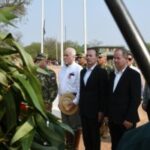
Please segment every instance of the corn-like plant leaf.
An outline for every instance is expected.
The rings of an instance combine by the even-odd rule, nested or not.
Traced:
[[[6,111],[6,109],[4,103],[5,102],[1,102],[0,105],[0,119],[1,121]]]
[[[30,98],[29,101],[33,103],[35,107],[42,115],[46,117],[44,103],[45,102],[41,103],[43,102],[38,100],[40,99],[37,97],[38,92],[41,92],[39,91],[35,91],[35,90],[32,86],[32,85],[29,80],[29,79],[24,76],[18,75],[16,75],[16,79],[18,79],[18,80],[24,89],[25,91],[26,89],[26,92]]]
[[[12,13],[15,8],[16,7],[4,7],[6,8],[1,8],[0,11],[0,22],[7,24],[9,24],[13,26],[15,26],[10,22],[13,18],[14,19],[18,17],[13,13]]]
[[[40,143],[33,142],[32,147],[31,145],[31,149],[36,150],[58,150],[58,148],[54,146],[45,146],[38,144]]]
[[[6,72],[4,72],[4,71],[0,69],[0,84],[1,84],[6,87],[8,87],[8,82],[6,74]]]
[[[10,48],[0,47],[0,54],[1,56],[6,55],[14,54],[18,51],[14,51],[16,50]]]
[[[22,150],[29,150],[33,141],[33,140],[35,133],[35,129],[30,132],[28,133],[30,134],[28,134],[24,137],[21,139]]]
[[[55,128],[50,125],[51,126],[47,126],[46,120],[40,115],[38,114],[36,114],[35,118],[37,126],[41,135],[43,135],[46,140],[50,143],[53,145],[51,146],[59,146],[59,145],[64,143],[64,136],[63,136],[56,131]],[[55,124],[52,125],[55,126]],[[51,123],[53,122],[48,122]]]
[[[18,128],[16,132],[11,141],[11,145],[12,144],[18,141],[26,136],[32,131],[34,130],[34,123],[32,119],[32,116],[30,116],[30,118],[22,125]]]
[[[32,57],[24,50],[22,46],[20,46],[13,38],[12,43],[13,45],[20,54],[22,58],[22,60],[26,68],[31,72],[32,72],[34,67],[35,67]]]
[[[7,132],[8,132],[15,127],[17,122],[16,107],[16,102],[13,96],[13,95],[12,91],[8,90],[7,93],[6,93],[3,95],[5,107],[7,111],[5,113],[5,120],[3,121],[6,121],[2,123],[4,123],[7,130]]]
[[[47,113],[47,115],[49,119],[50,120],[54,120],[52,121],[60,127],[61,126],[60,130],[61,129],[60,133],[61,131],[62,135],[64,130],[65,130],[73,134],[75,133],[73,132],[72,127],[71,129],[69,125],[68,127],[68,125],[61,122],[60,123],[60,119],[50,113]]]
[[[34,67],[35,67],[32,57],[24,50],[22,46],[17,43],[13,37],[12,34],[8,33],[10,34],[5,35],[1,35],[1,39],[4,41],[12,47],[18,52],[19,52],[23,62],[24,66],[31,72],[32,72]]]

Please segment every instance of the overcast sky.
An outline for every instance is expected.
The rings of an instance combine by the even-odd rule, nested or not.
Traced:
[[[87,42],[96,41],[100,41],[104,45],[121,45],[126,46],[126,43],[115,23],[106,5],[104,0],[87,0]],[[64,20],[65,36],[65,40],[70,40],[78,42],[82,45],[84,43],[83,12],[83,0],[64,0]],[[41,0],[33,0],[32,4],[27,8],[27,15],[23,18],[21,22],[17,24],[18,28],[16,29],[12,28],[12,32],[16,33],[17,32],[21,32],[22,36],[22,42],[25,46],[33,42],[41,42]],[[146,42],[150,42],[150,16],[149,18],[150,10],[150,0],[124,0],[124,1],[137,26]],[[45,27],[46,33],[45,37],[55,38],[60,41],[60,0],[45,0]]]

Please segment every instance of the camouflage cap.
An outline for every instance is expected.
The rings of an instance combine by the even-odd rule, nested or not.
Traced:
[[[99,53],[99,56],[104,57],[108,56],[107,55],[107,53],[105,52],[101,53]]]
[[[87,56],[83,53],[81,53],[77,54],[77,57],[80,58],[80,57],[84,57]]]
[[[42,53],[40,53],[36,56],[36,60],[41,60],[46,59],[46,55]]]

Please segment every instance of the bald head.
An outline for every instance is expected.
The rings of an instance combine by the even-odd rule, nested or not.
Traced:
[[[64,51],[64,62],[66,65],[70,65],[71,64],[75,61],[76,51],[74,48],[70,47],[68,48]]]
[[[65,52],[69,53],[73,56],[76,56],[76,50],[74,48],[70,47],[68,48],[66,48]]]

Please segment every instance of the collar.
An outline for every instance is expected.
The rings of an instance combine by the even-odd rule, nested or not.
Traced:
[[[115,74],[122,73],[126,70],[127,66],[127,64],[123,69],[118,71],[115,67]]]
[[[66,68],[71,66],[75,64],[75,62],[72,62],[72,64],[67,65],[69,64],[64,64],[64,65]]]
[[[91,70],[91,71],[96,67],[97,63],[96,63],[91,67],[90,68],[86,67],[86,70]]]

